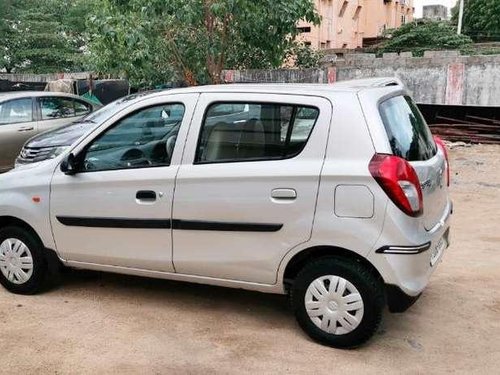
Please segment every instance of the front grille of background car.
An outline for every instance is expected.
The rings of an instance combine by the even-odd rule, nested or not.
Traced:
[[[34,162],[38,159],[45,159],[45,158],[53,149],[53,147],[34,148],[28,147],[24,147],[21,151],[20,156],[19,154],[19,159],[23,162],[29,163],[30,162]]]

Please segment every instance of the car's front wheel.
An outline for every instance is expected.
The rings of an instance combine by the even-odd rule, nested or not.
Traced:
[[[384,304],[384,297],[382,284],[374,273],[358,262],[340,257],[328,257],[313,261],[305,266],[297,276],[292,291],[292,303],[298,323],[310,337],[323,344],[339,348],[350,348],[358,346],[367,341],[376,331],[380,323]]]
[[[48,269],[47,262],[44,256],[43,247],[39,240],[30,232],[20,227],[5,227],[0,230],[0,283],[8,290],[14,293],[21,294],[33,294],[39,291],[44,285],[47,278]]]

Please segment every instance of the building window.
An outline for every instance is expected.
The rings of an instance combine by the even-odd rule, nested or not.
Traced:
[[[359,17],[360,11],[361,13],[362,6],[358,6],[356,9],[356,10],[353,16],[353,20],[357,20]]]
[[[311,46],[311,42],[310,41],[306,41],[305,43],[304,41],[305,46]]]
[[[406,22],[406,16],[405,15],[401,15],[401,24],[405,24]]]
[[[348,5],[348,1],[344,1],[341,8],[339,13],[339,17],[343,17],[344,14]]]
[[[311,27],[309,26],[305,26],[303,27],[299,27],[296,29],[300,32],[298,33],[310,33],[311,31]]]

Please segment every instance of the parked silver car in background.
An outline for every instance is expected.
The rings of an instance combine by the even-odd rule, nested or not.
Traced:
[[[64,93],[20,91],[16,92],[0,93],[0,173],[13,168],[15,160],[24,143],[33,136],[48,130],[68,124],[101,107],[79,96]]]

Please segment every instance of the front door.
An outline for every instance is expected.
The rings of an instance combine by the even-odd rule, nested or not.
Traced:
[[[109,125],[89,142],[78,146],[75,151],[79,166],[76,175],[67,175],[56,169],[51,188],[51,222],[58,253],[68,261],[173,272],[172,259],[171,214],[175,178],[180,161],[186,134],[198,94],[178,95],[169,101],[167,96],[148,99],[135,104],[127,109],[127,114],[120,114],[118,119],[108,121]]]
[[[0,103],[0,171],[7,170],[13,167],[15,160],[19,153],[24,143],[30,138],[36,134],[37,128],[37,124],[33,117],[33,102],[32,98],[22,98],[7,101]]]
[[[178,273],[269,284],[275,284],[280,261],[287,251],[308,240],[311,234],[320,174],[324,158],[332,112],[331,102],[323,98],[280,95],[210,93],[201,95],[191,127],[182,164],[178,172],[173,212],[174,265]]]

